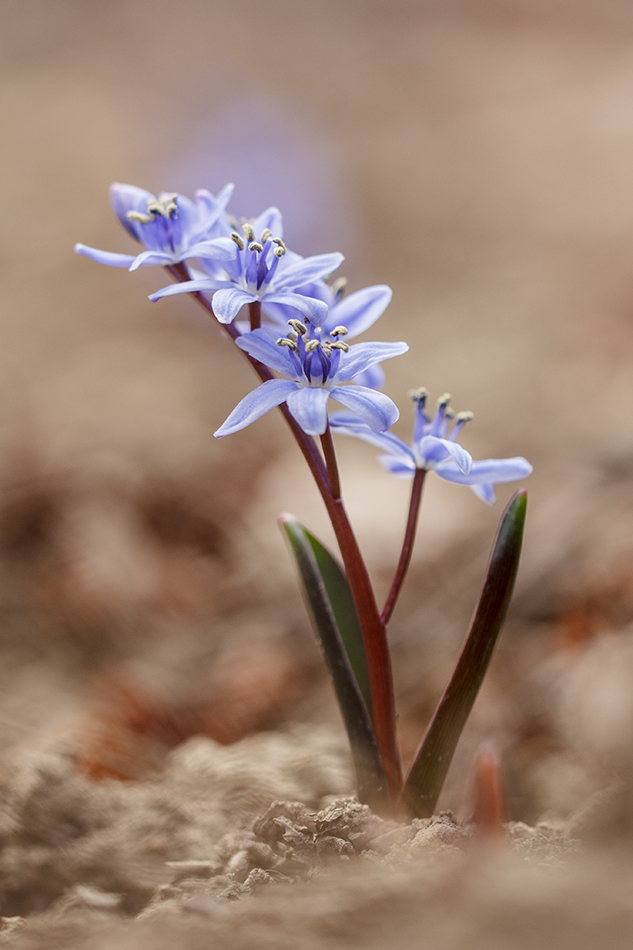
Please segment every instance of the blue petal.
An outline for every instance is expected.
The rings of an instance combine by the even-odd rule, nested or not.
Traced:
[[[109,252],[97,249],[77,243],[74,248],[75,253],[85,256],[96,262],[110,266],[130,269],[130,265],[134,263],[136,256]]]
[[[434,468],[439,465],[452,459],[460,472],[467,474],[471,470],[473,463],[472,457],[462,446],[455,442],[429,435],[424,437],[416,444],[415,449],[416,454],[428,463],[428,467]]]
[[[164,266],[176,262],[176,254],[153,250],[146,250],[138,255],[134,260],[129,269],[131,271],[135,271],[139,266],[146,265],[157,265]]]
[[[366,342],[352,345],[347,353],[342,354],[341,361],[337,375],[337,379],[344,382],[350,381],[360,373],[379,362],[405,353],[409,348],[407,344],[403,342],[392,343]]]
[[[182,260],[192,257],[204,258],[223,261],[233,260],[237,252],[237,247],[233,241],[229,238],[217,238],[213,240],[200,241],[190,246],[180,258]]]
[[[210,278],[202,278],[194,280],[172,284],[149,295],[149,299],[153,302],[165,297],[183,293],[204,292],[212,292],[233,286],[229,281]]]
[[[392,295],[391,288],[386,285],[375,285],[355,292],[346,297],[331,309],[324,327],[330,330],[339,325],[345,326],[348,330],[348,338],[353,338],[366,330],[376,322],[391,301]]]
[[[496,495],[494,487],[492,484],[475,484],[470,486],[470,487],[474,494],[487,504],[492,506],[496,501]]]
[[[387,396],[374,390],[359,386],[335,386],[330,393],[331,397],[361,417],[373,431],[384,432],[399,418],[399,412],[394,402]]]
[[[272,335],[268,329],[262,328],[251,332],[247,332],[236,341],[238,346],[252,357],[269,367],[292,378],[297,378],[297,367],[287,347],[281,347],[276,344],[277,334]]]
[[[213,312],[220,323],[227,324],[231,323],[235,318],[243,306],[249,303],[257,301],[257,297],[238,288],[234,287],[216,290],[213,297],[212,304]]]
[[[533,467],[522,456],[506,459],[491,459],[473,462],[471,470],[467,473],[461,472],[451,459],[439,464],[435,469],[436,474],[445,479],[456,483],[468,485],[478,485],[502,483],[524,478],[530,475]]]
[[[296,293],[274,292],[276,293],[267,294],[261,299],[266,303],[274,303],[281,304],[292,307],[303,315],[314,325],[319,326],[322,320],[327,313],[327,305],[320,301]]]
[[[296,288],[314,281],[330,274],[340,266],[344,259],[342,254],[336,252],[327,254],[317,255],[302,260],[284,268],[283,272],[275,281],[276,289],[289,288]]]
[[[330,393],[322,388],[309,386],[299,387],[295,384],[295,391],[287,399],[288,409],[304,431],[310,435],[319,435],[325,433],[327,426],[327,404]]]
[[[411,478],[416,471],[416,466],[414,461],[397,458],[391,455],[380,455],[378,459],[385,469],[395,476],[401,478]]]
[[[244,428],[262,416],[271,409],[286,401],[291,394],[297,387],[297,383],[289,381],[276,379],[264,382],[246,396],[230,414],[224,423],[213,435],[218,438],[231,434]]]
[[[234,190],[234,184],[229,183],[218,193],[217,197],[206,189],[200,189],[195,192],[195,197],[204,219],[205,224],[207,228],[214,224],[225,209],[229,202]]]
[[[177,194],[175,198],[177,209],[176,215],[170,220],[175,246],[181,248],[196,240],[204,230],[200,217],[200,210],[196,204],[185,196]],[[171,193],[161,193],[160,200],[167,203],[171,197]]]
[[[258,241],[261,234],[265,229],[269,229],[272,233],[273,237],[283,238],[283,224],[282,215],[278,208],[272,206],[267,209],[258,216],[253,223],[253,228],[255,232],[255,237]]]
[[[360,373],[354,376],[352,381],[356,384],[368,387],[377,390],[381,390],[385,383],[385,374],[380,365],[375,365]]]
[[[333,431],[340,434],[359,438],[411,464],[415,468],[414,456],[410,446],[391,432],[376,432],[371,429],[356,415],[344,412],[336,412],[331,415],[330,424]]]
[[[142,242],[140,235],[141,224],[134,222],[127,218],[127,211],[135,211],[146,214],[148,202],[156,200],[156,196],[145,190],[132,185],[117,183],[113,183],[110,187],[110,199],[111,205],[120,222],[135,240]]]

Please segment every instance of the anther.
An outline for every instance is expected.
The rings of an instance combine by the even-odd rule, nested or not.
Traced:
[[[444,413],[444,417],[448,419],[454,419],[456,416],[456,412],[452,409],[447,407]]]
[[[280,258],[286,253],[285,248],[279,247],[277,247],[274,252],[275,256],[278,258]]]
[[[346,289],[348,283],[348,279],[342,276],[335,279],[331,284],[331,289],[335,297],[342,297]]]
[[[272,232],[269,228],[265,228],[260,237],[260,242],[262,245],[266,244],[268,240],[272,237]]]
[[[263,252],[263,245],[255,241],[251,241],[248,246],[249,251],[254,252]]]
[[[308,354],[318,348],[320,344],[318,340],[312,340],[308,341],[305,345],[305,349]]]
[[[424,402],[428,398],[429,394],[428,390],[424,387],[419,387],[419,388],[408,391],[408,396],[415,402]]]
[[[470,421],[474,418],[474,414],[470,411],[460,411],[455,417],[456,423],[465,423]]]
[[[286,346],[298,353],[298,348],[295,342],[287,338],[280,338],[276,341],[276,345],[281,347]]]
[[[346,353],[349,349],[349,345],[343,341],[338,341],[329,345],[331,349],[339,349]]]
[[[285,244],[281,238],[277,237],[273,238],[273,243],[277,244],[280,249],[285,253],[287,249]]]
[[[446,407],[450,401],[452,397],[449,393],[444,393],[438,400],[438,408]]]
[[[335,337],[340,335],[341,336],[347,335],[348,329],[344,326],[337,326],[330,332],[330,336]]]
[[[146,224],[150,222],[151,219],[149,215],[144,213],[131,210],[126,213],[127,219],[138,222],[142,224]]]
[[[240,251],[243,251],[245,246],[244,242],[240,235],[235,232],[231,233],[231,238],[238,247]]]
[[[307,333],[307,327],[302,322],[297,319],[292,319],[287,322],[293,329],[298,334],[302,336]]]
[[[242,225],[242,227],[245,235],[248,241],[251,242],[255,240],[255,234],[252,225],[247,222]]]

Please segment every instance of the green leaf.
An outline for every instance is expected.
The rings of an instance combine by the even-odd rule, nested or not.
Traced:
[[[351,591],[346,577],[337,560],[309,530],[303,528],[304,533],[313,551],[336,623],[351,666],[370,717],[372,712],[368,669],[362,633]]]
[[[280,524],[287,538],[298,569],[305,599],[332,678],[335,691],[349,740],[356,774],[359,799],[369,804],[383,802],[386,795],[386,783],[379,755],[372,723],[348,656],[328,595],[327,589],[308,533],[301,523],[292,516],[287,514],[280,517]],[[330,581],[335,574],[331,569],[331,563],[325,558]],[[338,582],[331,586],[336,589]]]
[[[474,703],[487,669],[505,617],[513,589],[519,562],[526,511],[527,493],[523,489],[513,496],[501,519],[478,604],[460,655],[448,684],[437,706],[417,753],[403,789],[402,798],[412,814],[420,818],[432,815],[461,733]]]

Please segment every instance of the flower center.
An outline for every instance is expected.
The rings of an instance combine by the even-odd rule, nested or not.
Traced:
[[[280,260],[286,252],[286,245],[280,237],[274,237],[271,230],[266,227],[257,240],[252,223],[246,222],[242,224],[243,238],[236,229],[230,236],[239,249],[236,261],[237,269],[235,280],[252,293],[258,292],[268,285],[272,279]]]
[[[289,320],[291,329],[286,337],[282,337],[276,341],[278,346],[287,346],[295,358],[298,370],[302,373],[310,385],[324,385],[329,378],[335,376],[337,371],[341,353],[349,350],[348,344],[339,340],[330,340],[322,341],[318,338],[312,337],[309,328],[299,320]],[[344,326],[338,326],[331,331],[330,336],[335,337],[346,335],[348,331]]]
[[[161,199],[149,199],[147,203],[147,213],[131,210],[127,212],[126,216],[129,220],[138,222],[144,225],[154,221],[158,218],[173,218],[177,215],[178,209],[176,201],[177,194],[175,193]]]

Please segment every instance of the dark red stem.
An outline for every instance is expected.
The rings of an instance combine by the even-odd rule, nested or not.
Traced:
[[[338,468],[330,427],[328,422],[325,433],[322,434],[320,438],[329,478],[331,493],[335,500],[340,500],[341,496],[340,483]]]
[[[293,417],[284,403],[279,407],[312,473],[327,510],[336,536],[361,627],[366,653],[371,692],[374,727],[378,747],[392,798],[395,803],[402,788],[402,769],[395,728],[396,717],[392,670],[385,626],[381,619],[369,575],[342,501],[330,484],[331,473],[326,466],[313,437],[306,434]],[[191,280],[186,264],[181,263],[165,268],[178,282]],[[276,378],[268,368],[242,351],[262,381]],[[190,294],[205,311],[215,318],[211,303],[202,293],[195,292]],[[222,329],[235,341],[241,334],[234,324],[222,325]]]
[[[390,619],[409,567],[413,549],[418,519],[423,485],[427,469],[416,469],[413,481],[407,522],[400,557],[396,570],[381,616],[382,621],[386,626]]]
[[[261,327],[261,303],[258,299],[257,301],[249,303],[249,311],[250,327],[252,331]]]

